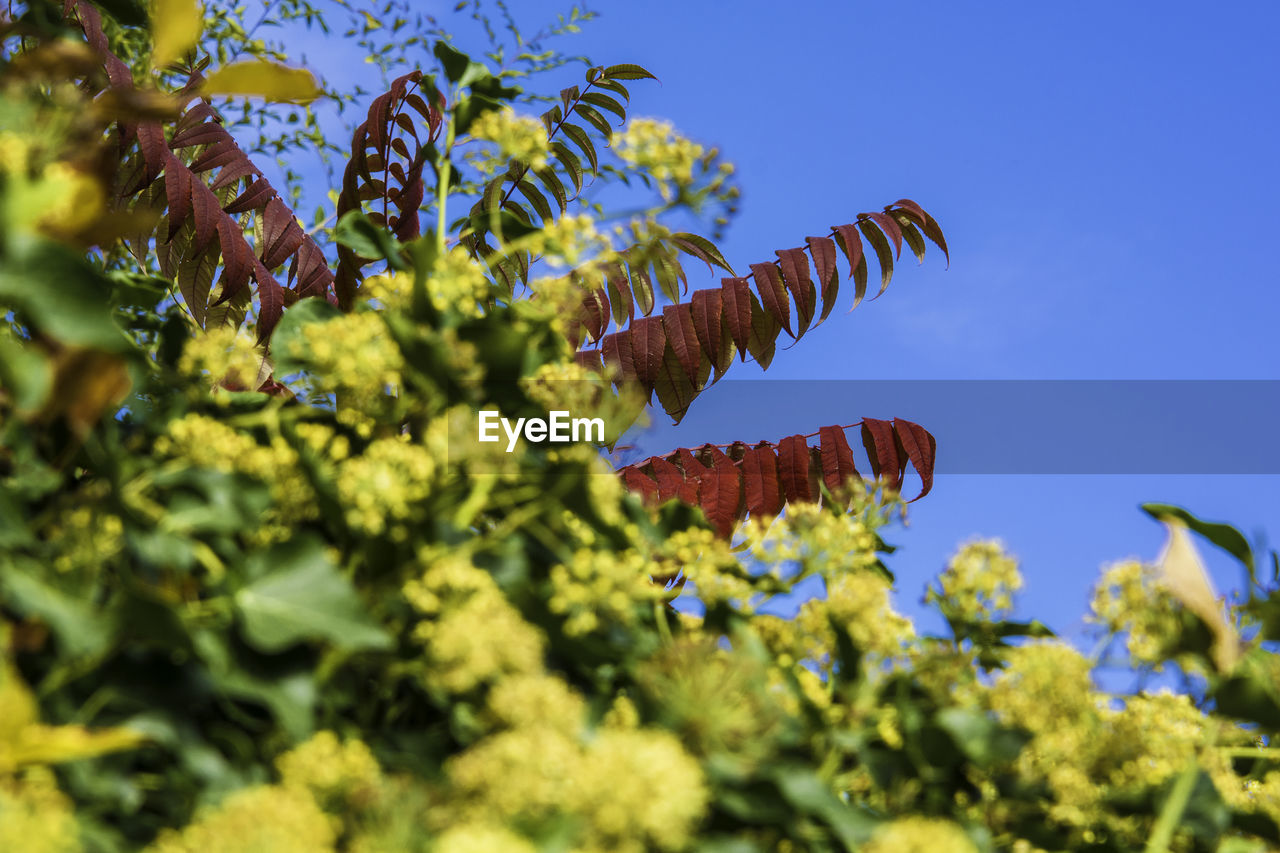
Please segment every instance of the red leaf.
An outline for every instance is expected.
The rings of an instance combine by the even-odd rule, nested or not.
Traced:
[[[900,199],[885,208],[886,212],[896,208],[904,212],[919,226],[923,226],[929,216],[920,205],[909,199]]]
[[[892,277],[894,264],[894,260],[889,243],[884,234],[866,220],[858,220],[857,225],[872,245],[881,268],[881,286],[878,293],[877,298],[884,293]]]
[[[850,276],[854,278],[855,286],[855,300],[851,309],[856,308],[864,298],[866,290],[866,261],[863,250],[861,238],[855,225],[847,224],[835,227],[834,231],[850,265]]]
[[[627,324],[633,322],[635,315],[635,303],[626,269],[623,265],[615,262],[608,265],[605,272],[605,277],[614,311],[615,321],[622,324],[622,317],[621,306],[625,306]]]
[[[595,343],[600,339],[608,325],[609,319],[609,304],[602,289],[596,289],[585,292],[580,309],[580,317],[591,343]]]
[[[797,338],[807,329],[815,313],[817,295],[809,273],[809,259],[802,248],[795,248],[774,251],[778,257],[783,279],[787,288],[791,292],[796,304],[798,316]]]
[[[174,150],[193,146],[215,144],[227,141],[231,138],[229,132],[214,120],[187,127],[175,133],[169,142],[169,146]]]
[[[232,161],[222,168],[217,177],[210,185],[211,189],[215,191],[231,186],[241,179],[250,176],[261,177],[261,173],[244,155]]]
[[[199,254],[206,248],[217,232],[217,227],[223,216],[217,197],[200,180],[192,183],[192,196],[195,233],[192,245],[192,254]]]
[[[791,337],[797,337],[792,331],[790,312],[790,301],[777,266],[772,263],[758,263],[750,265],[764,309],[783,326]]]
[[[657,484],[650,478],[633,466],[628,466],[622,470],[622,478],[625,486],[632,492],[640,495],[645,502],[651,504],[659,501],[659,490]]]
[[[666,339],[661,317],[644,317],[636,320],[631,326],[635,372],[637,377],[646,390],[652,390],[658,379],[663,360]]]
[[[887,421],[868,418],[862,420],[862,439],[873,468],[873,474],[877,479],[884,480],[889,488],[895,491],[900,490],[902,476],[895,435],[891,424]]]
[[[305,239],[305,235],[292,213],[277,196],[269,202],[263,214],[263,246],[259,247],[261,260],[268,269],[273,269],[282,265],[299,247]]]
[[[631,329],[605,335],[601,341],[601,349],[605,363],[613,368],[618,382],[627,381],[633,381],[637,380],[633,356],[633,345]]]
[[[708,445],[703,449],[711,456],[712,464],[710,472],[701,478],[699,488],[699,504],[719,535],[724,538],[730,538],[737,519],[741,492],[739,472],[733,462],[721,451],[712,445]]]
[[[324,254],[314,242],[308,240],[302,245],[296,258],[298,265],[296,289],[300,296],[326,296],[333,284],[334,278]]]
[[[245,241],[239,227],[231,217],[224,215],[219,221],[217,226],[223,257],[224,270],[220,279],[221,295],[215,305],[221,305],[233,297],[246,286],[253,271],[255,261],[251,249]]]
[[[262,208],[277,194],[267,179],[259,178],[254,181],[239,195],[230,202],[224,209],[227,214],[237,214]]]
[[[936,450],[936,441],[932,435],[922,427],[912,422],[895,418],[893,425],[901,446],[921,477],[922,487],[921,491],[913,500],[917,500],[928,494],[932,487]]]
[[[820,429],[820,447],[823,478],[828,489],[837,494],[844,489],[850,477],[858,476],[853,457],[853,453],[842,428],[837,426],[827,426]]]
[[[665,502],[680,495],[681,490],[685,488],[685,478],[679,468],[663,457],[653,457],[648,461],[658,486],[658,494],[660,502]]]
[[[602,369],[602,352],[598,349],[588,349],[584,350],[579,350],[575,355],[575,361],[579,365],[594,372],[600,372]]]
[[[663,310],[663,321],[666,338],[675,353],[691,383],[697,387],[701,353],[699,351],[691,306],[687,303],[665,306]]]
[[[697,290],[692,295],[691,306],[695,332],[702,350],[714,364],[718,359],[721,341],[722,311],[721,290],[708,288]]]
[[[908,212],[916,221],[923,233],[943,251],[949,265],[949,254],[944,237],[940,228],[931,215],[915,202],[909,199],[900,199],[890,206],[898,208]]]
[[[898,224],[892,217],[882,213],[866,213],[865,216],[875,222],[894,245],[896,258],[900,258],[902,239],[902,233]]]
[[[137,135],[139,146],[145,165],[144,174],[138,185],[130,189],[130,194],[137,192],[152,184],[164,169],[168,159],[171,155],[167,147],[162,126],[157,122],[142,122],[137,127]]]
[[[169,210],[168,217],[168,231],[167,240],[171,241],[190,215],[192,208],[192,175],[176,156],[169,154],[165,167],[165,187]]]
[[[260,309],[258,319],[258,334],[260,343],[268,340],[283,311],[283,289],[264,264],[256,260],[254,267],[254,274],[257,282],[260,301]]]
[[[747,510],[753,516],[775,516],[780,512],[783,502],[779,487],[777,458],[772,447],[767,443],[763,442],[754,448],[745,449],[742,461],[743,480]]]
[[[191,164],[191,170],[196,173],[202,173],[234,163],[247,160],[246,156],[230,137],[210,147]]]
[[[748,350],[752,324],[751,295],[746,278],[723,278],[721,290],[724,312],[730,334],[744,361]]]
[[[839,284],[839,274],[836,264],[837,252],[835,244],[829,237],[807,237],[806,239],[821,288],[822,310],[819,322],[825,320],[834,306]]]
[[[778,446],[779,473],[783,491],[788,502],[806,502],[815,499],[810,490],[810,455],[809,448],[804,437],[799,434],[782,439]]]

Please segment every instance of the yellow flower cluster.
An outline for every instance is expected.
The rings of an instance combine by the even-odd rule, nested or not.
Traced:
[[[608,253],[612,248],[608,237],[597,232],[594,219],[585,214],[564,214],[545,226],[541,231],[530,237],[536,242],[535,253],[544,255],[552,268],[578,267],[588,259]]]
[[[13,776],[0,775],[0,850],[28,853],[77,853],[81,849],[77,824],[69,801],[59,790],[52,772],[41,766]]]
[[[467,317],[479,317],[490,298],[490,284],[483,271],[483,265],[478,263],[460,245],[455,247],[437,258],[425,284],[428,295],[434,307],[441,312],[452,311]]]
[[[640,853],[648,849],[677,850],[685,846],[706,809],[708,794],[699,763],[686,753],[675,736],[663,731],[600,729],[587,744],[552,728],[537,726],[506,731],[488,737],[448,762],[447,771],[459,800],[456,806],[466,823],[497,826],[524,821],[540,821],[562,813],[584,819],[576,849],[585,853]]]
[[[72,234],[90,225],[104,210],[106,198],[103,189],[96,180],[65,162],[55,161],[40,165],[31,141],[21,135],[0,131],[0,176],[4,177],[5,192],[0,197],[0,225],[13,230],[34,230],[53,235]]]
[[[890,598],[892,585],[881,575],[864,569],[836,575],[827,579],[826,598],[810,600],[802,606],[796,618],[797,630],[811,642],[807,657],[820,662],[834,651],[835,639],[830,623],[834,621],[845,629],[856,648],[884,659],[901,656],[915,635],[911,620],[893,610]]]
[[[469,132],[473,139],[495,143],[499,151],[499,158],[495,160],[476,159],[477,166],[487,171],[505,167],[507,161],[514,159],[535,169],[539,169],[546,165],[549,146],[546,130],[538,119],[517,115],[511,107],[485,112],[470,124]]]
[[[365,744],[355,739],[342,743],[332,731],[322,731],[303,744],[283,755],[276,762],[284,787],[306,791],[329,811],[358,810],[368,807],[378,796],[383,782],[381,770],[376,760]]]
[[[167,830],[147,849],[147,853],[324,853],[335,850],[336,834],[330,819],[304,790],[275,786],[261,786],[234,792],[215,808],[198,817],[179,832]]]
[[[376,274],[361,281],[358,293],[359,299],[375,301],[384,308],[395,310],[403,310],[409,307],[412,298],[413,278],[405,273]]]
[[[1049,812],[1057,822],[1085,827],[1098,817],[1097,803],[1105,791],[1094,783],[1090,773],[1099,755],[1104,729],[1099,706],[1103,698],[1094,692],[1089,662],[1069,646],[1059,642],[1034,642],[1009,651],[1009,667],[1000,674],[989,693],[991,707],[1004,722],[1023,727],[1034,734],[1033,740],[1017,759],[1019,771],[1029,779],[1046,782],[1056,799]]]
[[[487,708],[500,727],[526,728],[545,724],[568,735],[576,734],[583,726],[586,707],[584,700],[559,677],[544,673],[511,676],[503,679],[490,690],[487,699]]]
[[[788,711],[784,691],[770,689],[771,674],[762,661],[743,651],[720,648],[715,638],[698,632],[680,638],[661,650],[640,668],[637,677],[645,692],[661,705],[666,716],[675,721],[675,729],[698,755],[730,755],[748,768],[766,758],[773,747],[772,740],[784,724]]]
[[[433,561],[428,554],[419,558],[428,566],[420,578],[405,585],[404,593],[410,604],[427,618],[415,628],[414,637],[425,646],[427,685],[452,693],[465,693],[483,684],[496,682],[503,677],[542,672],[545,640],[540,630],[524,620],[498,587],[490,574],[460,555],[452,554]]]
[[[123,524],[119,517],[101,512],[98,506],[90,504],[70,507],[59,514],[47,530],[47,540],[55,545],[57,550],[52,560],[53,567],[61,574],[81,570],[93,572],[116,557],[124,547]]]
[[[228,327],[220,327],[197,335],[185,345],[178,368],[187,375],[198,376],[213,386],[221,386],[234,390],[255,390],[270,372],[266,354],[251,337]]]
[[[966,544],[953,557],[938,579],[940,589],[932,587],[927,591],[926,601],[938,603],[946,616],[969,622],[994,621],[1007,614],[1012,607],[1012,595],[1023,586],[1023,581],[1016,560],[1006,554],[1001,543],[994,541],[979,541]]]
[[[922,817],[910,817],[889,822],[878,828],[869,842],[859,849],[865,853],[946,853],[977,853],[978,848],[959,825],[947,820]]]
[[[289,355],[309,362],[322,389],[337,394],[337,420],[354,428],[364,437],[372,435],[374,425],[395,409],[395,396],[400,388],[403,359],[400,348],[391,338],[384,322],[377,312],[357,311],[325,322],[305,325],[300,338],[292,340]]]
[[[537,853],[537,848],[530,841],[506,828],[489,824],[464,824],[448,827],[437,839],[433,848],[441,853]]]
[[[1166,650],[1180,631],[1178,605],[1171,593],[1158,581],[1156,568],[1134,561],[1127,561],[1108,567],[1094,589],[1089,620],[1101,625],[1111,634],[1127,634],[1126,647],[1131,658],[1138,664],[1152,664],[1157,670],[1161,668]]]
[[[406,435],[374,440],[363,454],[349,458],[339,464],[336,485],[345,510],[348,525],[375,536],[387,531],[394,541],[404,541],[410,534],[409,523],[420,515],[420,505],[431,493],[438,465],[431,453]]]
[[[704,147],[680,135],[670,122],[646,118],[634,118],[616,139],[614,146],[615,152],[628,166],[647,171],[658,180],[660,194],[668,201],[672,196],[671,183],[684,187],[693,183],[693,168],[706,154]]]
[[[170,422],[167,435],[157,442],[157,450],[162,453],[183,457],[193,465],[223,472],[247,474],[270,486],[274,506],[264,522],[263,529],[273,536],[288,536],[288,525],[317,517],[318,511],[313,489],[298,465],[297,453],[281,436],[273,438],[269,446],[260,445],[251,436],[215,419],[200,414],[189,414]]]
[[[789,505],[784,516],[778,519],[749,519],[742,532],[754,558],[780,571],[784,564],[795,563],[800,577],[816,574],[828,578],[841,573],[871,568],[876,562],[874,527],[866,519],[857,515],[838,515],[819,505],[806,503]]]
[[[619,553],[581,549],[565,564],[557,565],[551,570],[552,594],[548,605],[551,611],[566,616],[565,631],[572,636],[582,636],[600,628],[602,624],[628,626],[635,625],[639,616],[638,605],[649,604],[664,597],[663,589],[649,580],[650,561],[636,550]]]

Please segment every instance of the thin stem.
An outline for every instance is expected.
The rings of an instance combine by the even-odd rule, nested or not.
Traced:
[[[438,170],[437,193],[437,211],[438,217],[436,246],[438,255],[442,256],[445,252],[448,223],[446,207],[451,177],[451,152],[455,139],[455,122],[454,115],[450,114],[447,125],[444,149],[442,158],[443,162]]]
[[[1199,772],[1199,763],[1193,759],[1178,777],[1167,801],[1162,809],[1149,841],[1144,849],[1144,853],[1166,853],[1187,806]]]

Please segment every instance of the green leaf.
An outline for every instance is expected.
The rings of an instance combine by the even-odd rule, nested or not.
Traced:
[[[39,353],[27,348],[18,340],[0,335],[0,389],[4,389],[18,412],[31,413],[40,409],[50,392],[53,372],[46,358]]]
[[[94,0],[94,4],[110,14],[122,25],[139,27],[146,26],[148,22],[147,14],[144,4],[138,0]]]
[[[308,324],[325,322],[342,316],[341,311],[321,297],[309,297],[298,302],[285,311],[273,334],[271,351],[278,376],[287,376],[302,369],[308,364],[306,342],[303,331]]]
[[[780,768],[774,772],[774,779],[784,798],[797,810],[823,820],[846,847],[852,851],[870,838],[878,822],[876,818],[841,801],[830,788],[808,768],[796,766]]]
[[[159,68],[180,59],[197,44],[203,27],[203,12],[195,0],[153,0],[152,7],[151,31],[153,43],[151,66]]]
[[[713,242],[697,234],[688,232],[679,232],[672,235],[672,242],[682,251],[707,263],[709,270],[714,271],[713,265],[727,271],[732,275],[736,274]]]
[[[626,111],[624,107],[614,99],[601,93],[595,92],[586,92],[581,96],[581,100],[596,107],[607,110],[617,115],[621,120],[625,121],[626,117]]]
[[[1180,520],[1191,530],[1233,556],[1247,568],[1252,578],[1255,569],[1255,558],[1249,543],[1242,533],[1233,526],[1223,523],[1208,522],[1200,519],[1185,509],[1177,506],[1154,503],[1141,504],[1141,509],[1156,520],[1162,520],[1170,517]]]
[[[1218,712],[1227,716],[1258,723],[1268,729],[1280,729],[1280,687],[1271,671],[1269,658],[1275,654],[1262,648],[1255,648],[1242,658],[1231,676],[1223,680],[1212,693]]]
[[[239,62],[223,67],[209,75],[200,87],[201,93],[205,95],[214,95],[260,97],[272,102],[305,103],[315,100],[323,94],[311,72],[301,69],[292,68],[265,60],[252,59]]]
[[[603,72],[603,77],[617,80],[659,79],[640,65],[623,63],[606,67]]]
[[[1029,740],[1029,736],[1017,730],[1004,727],[991,717],[979,711],[957,708],[948,708],[938,712],[935,718],[936,723],[951,736],[954,743],[968,759],[981,768],[997,763],[1012,761]]]
[[[578,157],[563,142],[555,141],[551,143],[552,154],[560,161],[573,183],[575,194],[582,190],[584,170]]]
[[[235,606],[242,620],[246,639],[258,650],[269,653],[279,652],[301,641],[322,640],[344,650],[390,648],[392,638],[371,618],[352,584],[330,560],[321,541],[312,535],[302,535],[250,557],[249,573],[261,576],[235,593]]]
[[[609,123],[599,111],[584,103],[580,103],[575,107],[574,112],[593,126],[608,140],[612,138],[613,129]]]
[[[133,349],[132,344],[114,321],[109,303],[111,283],[82,258],[57,244],[37,238],[11,234],[7,260],[0,268],[0,307],[9,306],[21,312],[36,329],[64,344],[94,348],[109,352],[126,352]]]
[[[466,55],[444,41],[437,41],[433,49],[433,53],[440,61],[446,77],[449,81],[460,86],[466,85],[462,80],[476,64]]]
[[[210,246],[194,258],[185,258],[179,263],[177,273],[177,284],[186,304],[197,324],[205,328],[210,293],[214,276],[220,260],[220,246],[215,240]]]
[[[352,210],[343,215],[333,230],[333,237],[337,242],[351,249],[362,257],[371,260],[385,260],[394,270],[408,270],[408,265],[401,253],[399,244],[389,231],[373,222],[366,214],[358,210]]]
[[[43,581],[40,567],[30,563],[19,568],[14,567],[0,576],[0,588],[4,593],[7,606],[16,607],[17,612],[26,616],[36,616],[50,627],[62,648],[64,655],[73,658],[100,655],[110,645],[111,635],[108,621],[102,618],[83,597],[70,595]]]
[[[579,126],[566,122],[561,127],[565,134],[578,145],[586,156],[593,172],[598,174],[599,168],[597,153],[587,133]]]

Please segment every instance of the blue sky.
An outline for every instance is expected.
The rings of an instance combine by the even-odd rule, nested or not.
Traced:
[[[1280,310],[1273,242],[1280,225],[1273,199],[1280,184],[1280,53],[1273,48],[1280,7],[1270,3],[1069,3],[666,2],[601,2],[598,18],[562,47],[602,63],[637,62],[653,70],[662,83],[633,86],[633,114],[664,117],[735,162],[744,193],[741,213],[721,245],[729,261],[740,268],[904,196],[917,200],[939,219],[952,250],[949,270],[935,252],[921,268],[905,258],[886,296],[845,315],[846,305],[764,373],[742,365],[730,377],[755,380],[1144,379],[1280,379],[1272,331]],[[1159,527],[1136,509],[1144,500],[1181,504],[1204,517],[1232,522],[1252,537],[1280,536],[1280,475],[940,475],[931,495],[913,506],[910,529],[892,532],[902,607],[912,613],[925,584],[958,543],[976,536],[1001,538],[1021,559],[1028,586],[1018,609],[1077,635],[1091,583],[1103,563],[1133,556],[1155,558],[1163,538]],[[714,402],[713,391],[701,403],[743,438],[777,438],[827,425],[829,406],[773,411],[764,435],[756,412]],[[1205,411],[1192,396],[1184,416],[1216,423],[1243,442],[1267,442],[1274,431],[1275,399],[1229,411]],[[1080,414],[1079,440],[1143,441],[1142,430],[1094,411]],[[512,3],[529,30],[566,7],[540,0]],[[869,410],[850,398],[843,423],[902,412]],[[1236,570],[1215,558],[1220,587],[1237,584]],[[449,26],[451,4],[422,4]],[[680,443],[695,446],[711,436],[684,432]],[[691,268],[691,287],[714,285]],[[946,457],[947,435],[938,430],[940,460]],[[778,416],[795,426],[775,435]]]

